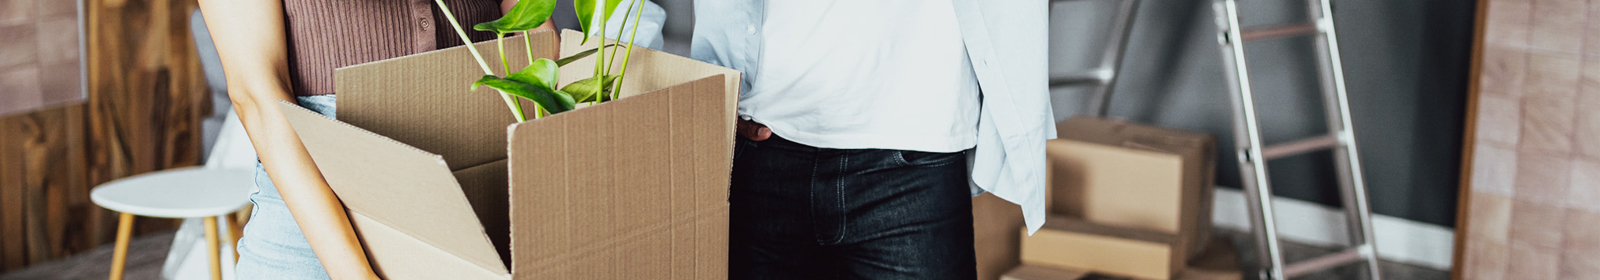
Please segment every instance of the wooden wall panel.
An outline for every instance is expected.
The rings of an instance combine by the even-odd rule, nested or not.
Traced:
[[[1600,2],[1540,0],[1481,0],[1475,54],[1465,139],[1454,274],[1462,279],[1591,279],[1600,274],[1600,175],[1600,116],[1600,73],[1600,40],[1583,40],[1600,35]]]
[[[196,164],[200,157],[199,118],[209,110],[204,79],[188,28],[188,15],[196,6],[193,0],[86,0],[89,73],[88,97],[85,102],[18,115],[0,117],[0,272],[79,253],[113,241],[116,215],[89,202],[89,192],[95,185],[116,179],[153,171]],[[174,228],[177,220],[140,218],[135,229],[140,234]],[[56,1],[60,0],[0,0],[5,1]]]

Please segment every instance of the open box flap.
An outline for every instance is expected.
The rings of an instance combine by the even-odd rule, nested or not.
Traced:
[[[360,236],[371,265],[381,279],[396,280],[473,279],[510,279],[510,274],[485,269],[465,259],[453,257],[444,257],[452,254],[437,247],[417,239],[404,232],[398,231],[359,213],[351,213],[350,220],[355,230]]]
[[[741,72],[731,69],[684,57],[649,49],[644,47],[635,47],[628,62],[628,74],[623,80],[621,94],[625,97],[658,90],[707,77],[719,74],[723,75],[724,90],[728,95],[723,104],[729,110],[735,110],[739,96]],[[592,55],[561,67],[560,77],[561,85],[592,77],[596,56]],[[584,33],[573,30],[562,30],[560,56],[564,57],[598,47],[602,40],[597,39],[581,45]],[[613,75],[622,72],[621,65],[627,50],[620,47],[615,54],[617,67],[610,70]],[[730,117],[725,120],[730,130],[734,127],[735,121],[730,112]],[[617,43],[613,40],[604,40],[606,44]]]
[[[671,275],[680,279],[709,279],[726,277],[727,187],[729,183],[733,131],[719,122],[733,117],[733,110],[724,105],[725,99],[735,98],[724,89],[726,76],[716,75],[652,92],[512,126],[510,144],[513,269],[517,279],[580,277],[635,279],[626,275]],[[593,273],[617,274],[613,277],[603,277]]]
[[[350,211],[429,245],[454,257],[465,260],[493,273],[506,274],[507,270],[485,232],[455,176],[440,156],[423,151],[379,135],[334,120],[287,102],[280,102],[280,107],[331,187]],[[370,251],[385,251],[401,245],[366,240]]]
[[[460,46],[435,51],[341,68],[335,71],[339,120],[420,149],[443,156],[453,171],[505,159],[506,126],[514,123],[515,119],[498,92],[488,87],[471,90],[471,84],[485,74],[466,46]],[[528,64],[526,42],[519,36],[504,39],[505,52],[512,71],[520,70]],[[553,58],[557,53],[556,36],[553,31],[532,33],[533,55],[537,58]],[[475,44],[497,76],[505,71],[497,56],[498,45],[493,41]],[[533,101],[521,100],[524,110],[532,115]]]

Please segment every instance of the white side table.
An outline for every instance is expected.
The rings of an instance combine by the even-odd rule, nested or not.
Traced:
[[[217,218],[239,210],[249,203],[248,196],[249,189],[253,184],[253,169],[225,169],[193,167],[154,172],[112,181],[96,187],[91,194],[91,200],[102,207],[121,213],[112,265],[111,280],[121,279],[123,272],[134,215],[164,218],[203,218],[213,279],[222,279]]]

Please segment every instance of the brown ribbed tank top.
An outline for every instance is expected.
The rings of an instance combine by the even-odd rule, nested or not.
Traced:
[[[432,0],[284,0],[293,90],[296,96],[334,94],[334,69],[348,66],[461,45],[461,41],[441,11]],[[499,6],[500,0],[444,0],[474,42],[494,39],[494,33],[470,30],[473,24],[494,20],[502,15]]]

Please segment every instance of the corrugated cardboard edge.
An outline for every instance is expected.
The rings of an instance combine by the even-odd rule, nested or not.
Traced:
[[[505,159],[505,127],[516,121],[499,92],[487,87],[472,89],[471,84],[485,74],[465,45],[339,68],[334,73],[338,102],[338,117],[341,121],[443,157],[454,171]],[[527,65],[528,48],[521,36],[503,39],[510,70],[518,71]],[[533,46],[532,53],[535,58],[554,58],[558,52],[555,31],[529,33]],[[497,43],[492,40],[474,44],[485,57],[490,68],[499,75],[506,69],[496,57]],[[531,112],[533,102],[519,98],[526,111]]]
[[[725,105],[724,99],[736,98],[736,93],[725,90],[726,75],[716,74],[687,83],[513,126],[511,134],[513,273],[517,279],[580,277],[630,279],[638,278],[717,279],[726,277],[727,210],[727,189],[731,166],[732,129],[711,120],[732,119],[734,108]],[[654,248],[635,253],[620,253],[619,248]],[[710,250],[676,257],[673,253],[700,249]],[[613,189],[617,187],[644,187],[636,191]],[[641,259],[637,261],[620,261],[616,257]],[[683,122],[691,127],[672,127]],[[672,188],[650,188],[664,184]]]
[[[351,212],[411,237],[449,254],[445,257],[463,260],[495,274],[508,273],[455,178],[441,157],[335,120],[286,102],[280,102],[280,108],[308,150],[331,187]],[[411,244],[368,243],[369,250],[392,251],[381,247],[392,246],[410,248]]]
[[[416,279],[420,280],[443,279],[510,279],[510,273],[499,273],[484,269],[479,265],[460,258],[440,258],[436,256],[453,254],[363,215],[351,212],[350,219],[365,248],[367,256],[374,269],[382,279],[397,280]]]
[[[678,56],[637,46],[632,53],[629,74],[624,80],[622,95],[627,96],[631,93],[642,93],[662,89],[715,74],[725,75],[724,90],[729,92],[729,97],[724,101],[727,108],[736,108],[739,97],[740,84],[742,73],[735,70],[684,57]],[[563,30],[561,34],[561,42],[560,56],[564,57],[597,47],[603,40],[591,40],[586,44],[581,44],[584,35],[581,31]],[[568,83],[592,76],[595,56],[590,56],[562,67],[560,76],[562,84]],[[682,71],[650,71],[636,67],[646,66],[657,69],[677,69]],[[731,131],[737,121],[731,117],[726,120],[726,124]],[[604,40],[606,44],[617,43],[613,40]],[[612,69],[613,75],[622,69]],[[732,147],[728,151],[731,158]],[[624,52],[618,52],[619,57]]]

